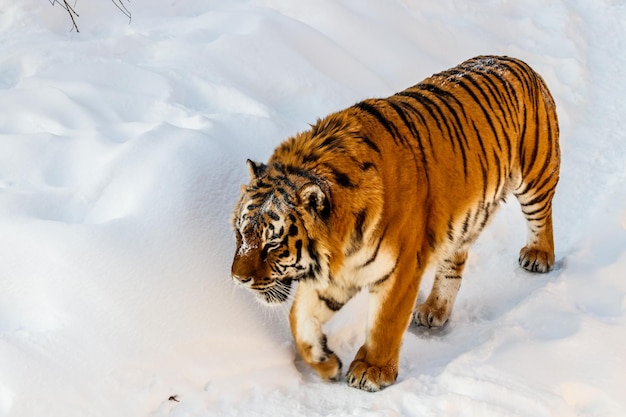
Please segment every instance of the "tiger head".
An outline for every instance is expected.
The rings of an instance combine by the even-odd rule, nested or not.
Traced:
[[[231,270],[231,275],[236,283],[255,292],[260,300],[268,304],[275,304],[285,302],[290,294],[292,282],[304,279],[315,279],[323,268],[320,263],[319,245],[307,230],[328,215],[330,209],[329,200],[318,183],[300,177],[290,178],[284,167],[278,164],[268,165],[247,161],[251,179],[249,184],[242,187],[242,193],[233,213],[232,224],[235,231],[237,245]]]

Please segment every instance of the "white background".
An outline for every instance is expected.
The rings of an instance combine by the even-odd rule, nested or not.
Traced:
[[[619,0],[451,0],[233,1],[154,0],[125,3],[132,13],[131,23],[110,1],[77,0],[77,34],[65,10],[44,0],[0,1],[0,416],[39,417],[136,416],[560,416],[618,417],[626,415],[626,99],[626,4]],[[410,327],[404,341],[398,383],[376,395],[321,381],[297,358],[288,329],[286,307],[270,310],[257,305],[253,295],[235,288],[228,275],[235,242],[228,222],[241,184],[247,181],[245,158],[265,161],[276,145],[324,115],[369,97],[387,96],[477,54],[506,54],[524,59],[544,76],[557,102],[561,126],[562,172],[554,204],[557,269],[546,275],[532,275],[519,269],[516,255],[525,241],[525,225],[517,203],[512,197],[472,249],[452,320],[439,332]],[[328,323],[329,343],[347,365],[364,339],[365,304],[359,296]],[[422,285],[424,298],[433,279],[428,275]]]

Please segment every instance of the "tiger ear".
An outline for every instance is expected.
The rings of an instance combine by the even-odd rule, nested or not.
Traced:
[[[247,164],[251,180],[257,179],[265,170],[267,166],[264,164],[255,162],[249,159],[248,158],[246,162]]]
[[[330,203],[327,196],[319,185],[312,183],[307,183],[298,192],[298,204],[310,213],[318,216],[325,220],[330,216]]]

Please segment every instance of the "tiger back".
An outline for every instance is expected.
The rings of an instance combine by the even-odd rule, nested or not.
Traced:
[[[342,362],[329,348],[321,326],[362,288],[369,292],[368,335],[348,369],[347,384],[373,392],[396,381],[401,340],[411,318],[424,327],[442,326],[450,317],[469,249],[506,195],[515,194],[528,224],[527,244],[520,250],[519,265],[532,272],[548,272],[554,265],[552,202],[559,174],[558,124],[554,102],[542,78],[523,62],[509,57],[484,56],[473,58],[385,99],[369,99],[319,120],[311,129],[282,142],[265,165],[248,161],[251,183],[244,187],[232,219],[238,244],[231,271],[235,282],[252,290],[266,303],[286,302],[293,282],[298,282],[290,314],[291,329],[300,355],[323,379],[339,380]],[[432,290],[424,303],[415,307],[420,281],[425,268],[435,266],[435,278]]]

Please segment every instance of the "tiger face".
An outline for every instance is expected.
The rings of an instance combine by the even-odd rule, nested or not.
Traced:
[[[250,184],[242,187],[242,194],[235,208],[232,222],[236,237],[237,246],[231,270],[231,275],[237,284],[253,291],[263,303],[272,305],[282,303],[289,298],[292,282],[314,277],[319,270],[314,242],[307,237],[302,217],[299,212],[299,196],[294,184],[288,184],[288,180],[273,172],[265,165],[248,161],[251,179]],[[316,198],[309,196],[309,200]]]

